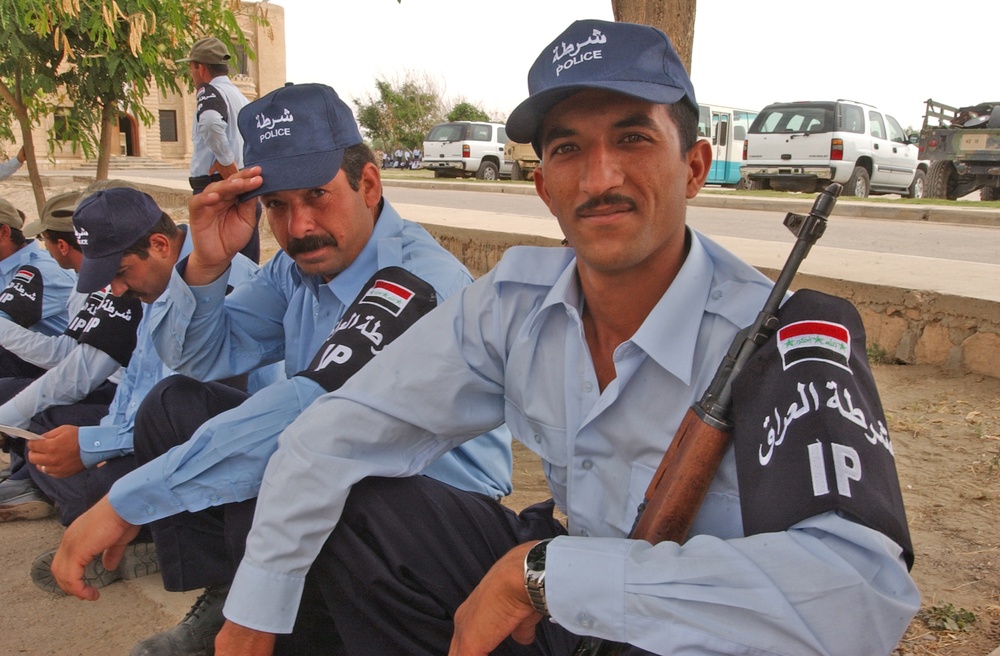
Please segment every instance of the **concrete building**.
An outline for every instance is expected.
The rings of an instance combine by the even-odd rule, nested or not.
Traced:
[[[183,95],[164,94],[154,87],[143,104],[153,115],[153,123],[147,126],[132,113],[122,115],[119,120],[119,129],[112,138],[112,168],[123,163],[121,158],[132,158],[148,163],[152,160],[160,160],[175,166],[185,166],[190,159],[192,146],[191,133],[195,103],[193,93],[186,88],[190,83],[185,65],[180,64],[177,73],[185,77],[179,84],[184,90]],[[257,57],[250,59],[240,47],[230,66],[230,76],[234,83],[248,99],[253,100],[286,84],[284,9],[276,4],[243,2],[244,11],[237,17],[247,42]],[[76,168],[84,161],[83,153],[73,153],[69,143],[56,146],[51,158],[45,157],[48,131],[66,119],[72,108],[66,107],[64,112],[45,117],[33,133],[33,140],[37,151],[39,168],[44,170]],[[248,17],[258,6],[267,18],[268,25],[260,25]],[[20,143],[10,144],[4,143],[1,150],[11,155],[20,147]]]

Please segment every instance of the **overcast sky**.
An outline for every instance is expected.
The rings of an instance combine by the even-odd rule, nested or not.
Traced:
[[[994,64],[1000,1],[990,0],[925,13],[912,0],[837,0],[828,3],[805,0],[698,0],[692,76],[699,101],[757,110],[774,101],[850,99],[877,105],[905,126],[919,127],[927,97],[955,106],[1000,99]],[[375,78],[400,79],[408,72],[434,77],[447,100],[465,99],[495,115],[507,115],[527,95],[526,72],[539,52],[576,18],[612,19],[611,0],[402,0],[277,0],[285,10],[288,81],[323,82],[331,85],[347,100],[373,92]]]

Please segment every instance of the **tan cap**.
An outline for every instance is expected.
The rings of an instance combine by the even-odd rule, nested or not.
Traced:
[[[82,191],[77,192],[77,196],[74,202],[65,205],[61,204],[53,208],[51,212],[53,217],[64,218],[68,218],[72,216],[78,206],[91,195],[101,190],[112,188],[129,188],[138,189],[138,187],[132,183],[124,180],[116,179],[104,179],[95,181],[87,185]],[[70,230],[72,230],[71,222],[70,225]],[[50,228],[54,230],[57,228]]]
[[[74,191],[56,195],[48,199],[42,209],[40,219],[24,226],[23,231],[25,237],[32,238],[47,230],[62,232],[73,232],[72,212],[79,200],[82,192]]]
[[[179,62],[185,62],[192,61],[198,63],[211,65],[228,64],[230,59],[230,55],[225,43],[214,37],[205,37],[195,42],[188,57],[177,60]]]
[[[23,226],[25,216],[24,213],[17,209],[7,200],[0,198],[0,224],[9,226],[16,229],[21,230]]]

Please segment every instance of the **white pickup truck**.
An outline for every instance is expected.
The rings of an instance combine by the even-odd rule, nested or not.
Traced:
[[[847,100],[776,103],[764,108],[751,125],[745,141],[741,174],[748,188],[812,193],[834,181],[844,185],[844,195],[864,198],[870,194],[896,193],[909,197],[923,197],[927,163],[918,161],[918,149],[906,135],[897,120],[873,106]]]
[[[474,177],[484,180],[496,180],[501,177],[510,178],[512,164],[504,159],[504,147],[508,140],[504,124],[480,122],[456,121],[436,125],[431,129],[423,143],[422,168],[433,170],[435,177]]]

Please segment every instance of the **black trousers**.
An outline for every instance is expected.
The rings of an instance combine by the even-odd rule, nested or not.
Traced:
[[[46,370],[24,360],[7,349],[0,346],[0,378],[25,378],[30,380],[34,380],[44,374]]]
[[[430,478],[419,476],[405,479],[369,478],[353,487],[340,522],[323,547],[307,577],[305,590],[293,634],[278,637],[275,653],[284,655],[343,654],[358,656],[393,654],[438,655],[447,653],[453,631],[454,613],[492,565],[518,543],[565,534],[565,530],[552,516],[552,501],[532,506],[518,515],[491,498],[458,490]],[[509,638],[492,653],[507,655],[569,655],[579,639],[552,622],[542,621],[536,627],[536,643],[523,647]]]
[[[106,494],[115,481],[136,467],[133,455],[109,459],[103,466],[89,468],[68,478],[54,478],[39,471],[33,464],[20,460],[22,468],[15,478],[22,477],[25,473],[57,507],[60,523],[68,525]],[[29,427],[31,431],[41,434],[63,425],[84,426],[95,426],[107,414],[109,405],[115,394],[116,384],[105,382],[78,403],[62,406],[54,406],[32,417]],[[23,440],[12,440],[12,465],[15,461],[13,454],[16,450],[19,456],[24,457]]]
[[[231,582],[243,553],[245,539],[252,521],[254,504],[252,500],[247,502],[214,507],[195,513],[183,512],[150,524],[165,589],[172,591],[192,590]],[[199,426],[212,417],[241,404],[250,395],[220,382],[204,383],[185,376],[175,375],[158,382],[145,397],[136,414],[134,447],[137,462],[140,466],[190,439]],[[238,535],[232,541],[237,551],[230,553],[226,533],[227,526]]]

